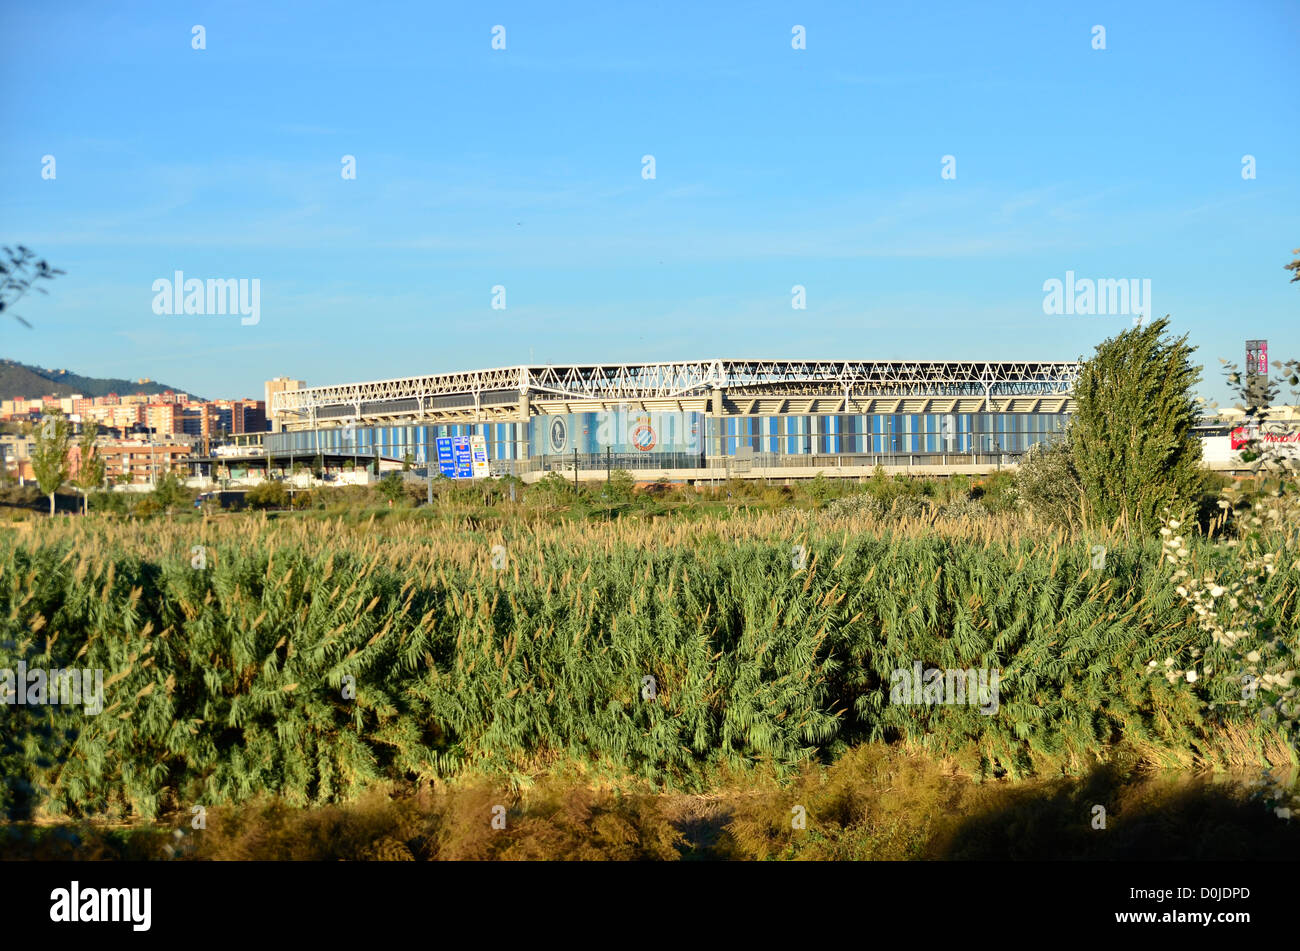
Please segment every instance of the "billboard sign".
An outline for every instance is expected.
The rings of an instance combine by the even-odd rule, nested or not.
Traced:
[[[1261,433],[1258,427],[1237,427],[1231,431],[1231,447],[1234,452],[1247,446],[1250,440],[1254,439],[1269,447],[1284,447],[1289,448],[1300,444],[1300,430],[1280,431],[1274,430]]]
[[[581,454],[605,454],[608,450],[619,455],[638,457],[669,453],[700,454],[703,450],[704,414],[692,411],[650,411],[618,403],[614,408],[606,411],[535,417],[529,427],[529,444],[532,455],[568,455],[576,449]]]

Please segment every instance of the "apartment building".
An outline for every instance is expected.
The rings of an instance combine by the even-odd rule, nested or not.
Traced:
[[[275,394],[285,392],[301,390],[305,385],[305,381],[292,379],[288,377],[277,377],[265,382],[265,398],[264,405],[268,414],[268,430],[275,432],[281,431],[280,421],[273,408]]]
[[[144,440],[125,440],[109,440],[96,446],[96,453],[104,460],[106,479],[110,482],[118,481],[121,476],[126,476],[129,481],[137,483],[150,482],[178,465],[192,453],[192,447],[187,443],[172,442],[157,444]],[[74,468],[79,460],[74,457],[73,462]],[[74,446],[73,457],[79,455]]]

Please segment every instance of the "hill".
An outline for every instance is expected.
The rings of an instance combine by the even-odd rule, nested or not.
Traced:
[[[139,393],[158,394],[168,390],[183,392],[180,388],[153,381],[141,383],[136,380],[86,377],[64,369],[49,369],[27,365],[10,359],[0,359],[0,399],[13,399],[18,398],[35,399],[46,395],[100,397],[113,393],[123,395]]]

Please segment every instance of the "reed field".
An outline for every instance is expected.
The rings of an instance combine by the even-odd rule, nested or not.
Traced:
[[[697,796],[747,775],[790,784],[865,747],[903,749],[941,761],[971,782],[1077,778],[1099,768],[1206,770],[1295,768],[1293,740],[1237,707],[1227,677],[1188,683],[1149,675],[1149,662],[1214,656],[1215,647],[1173,590],[1158,541],[1108,540],[1104,567],[1093,568],[1095,540],[1033,527],[1010,515],[951,519],[880,516],[832,507],[686,519],[480,523],[472,519],[225,516],[208,519],[50,518],[0,532],[0,668],[102,668],[105,706],[98,716],[69,705],[7,706],[0,749],[1,803],[11,819],[149,820],[193,807],[238,807],[269,795],[289,809],[355,802],[377,788],[490,782],[518,794],[546,776],[577,775],[590,788]],[[999,670],[1000,700],[991,716],[973,704],[925,705],[890,703],[891,672],[927,667]],[[1266,620],[1278,632],[1299,630],[1300,564],[1294,542],[1283,539],[1263,591]],[[1196,563],[1233,571],[1221,548],[1193,539]]]

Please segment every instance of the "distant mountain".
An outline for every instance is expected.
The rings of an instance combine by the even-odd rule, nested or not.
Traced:
[[[139,393],[159,394],[167,390],[186,392],[176,387],[152,381],[141,383],[135,380],[85,377],[64,369],[47,369],[0,358],[0,399],[13,399],[17,398],[36,399],[47,395],[101,397],[113,393],[124,395]],[[194,400],[199,398],[189,394]]]

